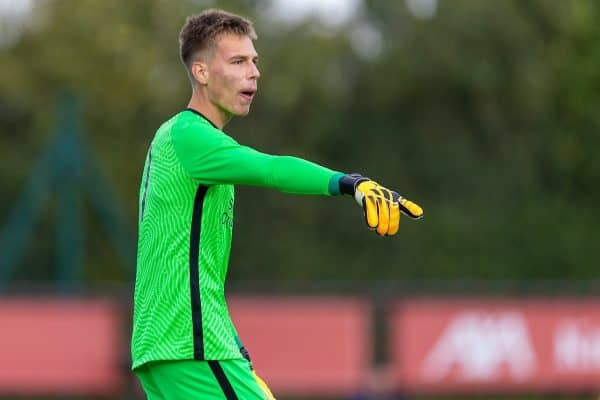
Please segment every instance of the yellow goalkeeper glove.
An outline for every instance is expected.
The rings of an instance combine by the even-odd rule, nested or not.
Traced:
[[[398,232],[400,221],[400,212],[414,219],[420,219],[423,215],[423,211],[421,207],[414,203],[404,198],[394,191],[392,191],[359,174],[347,174],[340,179],[339,184],[341,193],[352,195],[358,203],[363,209],[367,225],[370,229],[375,230],[380,236],[393,236]]]

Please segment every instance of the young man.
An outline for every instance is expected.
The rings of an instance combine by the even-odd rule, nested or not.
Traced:
[[[253,45],[256,36],[251,21],[220,10],[208,10],[198,15],[188,18],[180,33],[180,55],[192,84],[193,92],[187,108],[174,116],[159,128],[149,148],[142,176],[139,205],[139,232],[132,346],[133,367],[149,399],[273,399],[270,391],[256,375],[229,316],[224,295],[224,284],[229,258],[233,222],[234,184],[262,186],[290,193],[313,195],[352,195],[363,209],[368,226],[382,236],[397,234],[401,212],[418,219],[423,213],[420,207],[359,174],[346,175],[295,157],[268,155],[239,144],[222,130],[231,117],[248,115],[260,75],[257,65],[258,56]]]

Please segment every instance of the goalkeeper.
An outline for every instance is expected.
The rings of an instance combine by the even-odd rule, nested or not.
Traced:
[[[232,235],[234,199],[234,184],[261,186],[289,193],[331,196],[346,194],[354,197],[363,210],[368,227],[381,236],[392,236],[398,232],[401,212],[414,219],[424,214],[420,207],[361,175],[340,173],[295,157],[268,155],[242,145],[223,132],[223,127],[234,116],[248,115],[260,75],[257,65],[258,57],[253,45],[256,36],[251,22],[239,16],[219,10],[208,10],[188,19],[180,32],[180,55],[192,84],[193,91],[188,107],[164,123],[155,134],[148,151],[142,175],[139,202],[139,231],[132,345],[133,368],[149,399],[273,399],[269,389],[253,370],[249,357],[239,338],[228,313],[224,292]]]

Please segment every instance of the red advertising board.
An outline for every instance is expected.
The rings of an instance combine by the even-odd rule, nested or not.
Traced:
[[[84,394],[113,396],[122,390],[124,372],[123,357],[124,345],[120,311],[112,302],[101,300],[77,299],[26,299],[0,298],[0,393],[26,394],[30,395],[65,394]]]
[[[371,310],[367,301],[353,298],[319,297],[303,297],[267,298],[237,297],[229,301],[232,317],[241,338],[250,352],[258,374],[265,379],[275,393],[306,395],[310,394],[343,395],[356,391],[364,381],[371,367],[372,323]]]
[[[64,299],[0,298],[0,394],[37,395],[95,395],[113,398],[123,391],[124,378],[132,375],[127,370],[129,331],[124,331],[122,326],[123,310],[110,301],[76,298]],[[348,297],[234,297],[230,302],[231,314],[240,335],[251,354],[257,370],[276,393],[343,395],[352,393],[360,387],[371,366],[372,323],[371,308],[367,300]]]
[[[600,391],[600,301],[570,300],[566,299],[502,300],[469,298],[465,299],[419,299],[405,300],[396,304],[391,315],[392,327],[391,341],[394,375],[401,391],[422,393],[470,393],[569,392]]]

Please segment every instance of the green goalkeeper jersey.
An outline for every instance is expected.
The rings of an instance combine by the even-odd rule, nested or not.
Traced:
[[[188,109],[176,115],[158,129],[148,151],[140,185],[137,267],[135,286],[132,349],[133,369],[150,361],[187,359],[218,360],[241,358],[237,335],[227,309],[224,290],[232,237],[234,198],[234,184],[270,187],[287,193],[322,195],[339,195],[339,179],[342,174],[296,157],[268,155],[239,144],[194,110]]]

